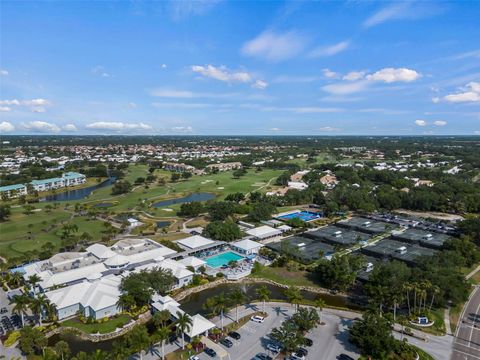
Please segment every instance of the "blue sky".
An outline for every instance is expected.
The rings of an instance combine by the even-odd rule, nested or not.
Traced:
[[[330,2],[218,1],[148,2],[134,0],[111,2],[31,2],[1,1],[0,76],[0,131],[4,134],[147,134],[345,135],[480,134],[480,1],[460,2],[427,1],[389,2],[340,1]]]

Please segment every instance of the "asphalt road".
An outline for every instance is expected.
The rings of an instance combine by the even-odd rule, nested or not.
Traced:
[[[472,294],[468,302],[464,308],[464,311],[456,333],[453,348],[452,360],[471,360],[480,359],[480,289],[478,286]]]

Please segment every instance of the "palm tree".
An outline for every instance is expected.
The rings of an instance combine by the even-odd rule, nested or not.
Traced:
[[[440,288],[438,286],[434,285],[432,287],[432,295],[430,304],[429,309],[429,311],[431,311],[434,301],[435,295],[439,293],[440,292]]]
[[[27,309],[28,309],[28,305],[30,301],[29,297],[25,295],[14,295],[11,302],[15,304],[12,310],[15,313],[19,314],[21,317],[21,322],[23,328],[24,322],[24,315]]]
[[[290,287],[286,289],[284,293],[288,300],[292,305],[292,306],[295,305],[295,313],[298,309],[299,305],[303,299],[303,296],[302,296],[299,288],[295,287]]]
[[[48,300],[48,297],[45,301],[44,306],[46,314],[49,320],[52,321],[55,319],[57,311],[57,309],[56,305]]]
[[[407,300],[408,311],[409,315],[411,314],[410,299],[410,292],[412,289],[412,285],[409,283],[407,282],[403,284],[403,290],[407,291],[406,292],[406,296]]]
[[[223,325],[224,312],[227,308],[227,302],[225,296],[225,295],[222,291],[222,293],[216,296],[207,299],[204,306],[206,308],[211,310],[213,314],[220,314],[221,324],[221,328],[223,331],[224,323]]]
[[[42,316],[43,310],[45,305],[48,300],[45,295],[42,294],[36,298],[34,298],[30,301],[29,306],[29,307],[33,314],[37,317],[39,325],[41,326],[42,324]]]
[[[161,326],[163,327],[159,327],[156,331],[155,334],[157,338],[161,343],[162,353],[162,360],[165,358],[165,351],[164,347],[165,345],[165,341],[169,338],[170,332],[170,328],[169,328],[165,326]]]
[[[191,318],[188,314],[177,311],[177,320],[176,322],[178,331],[181,332],[182,338],[182,349],[186,348],[185,347],[185,332],[190,330],[193,323]]]
[[[10,283],[16,288],[20,286],[24,279],[23,278],[22,274],[19,272],[13,272],[12,276],[11,274]]]
[[[140,359],[142,360],[143,356],[142,351],[150,345],[150,338],[147,330],[145,326],[137,326],[128,334],[127,341],[132,348],[140,354]]]
[[[322,324],[322,316],[324,307],[326,307],[326,302],[321,298],[317,298],[315,301],[315,306],[319,311],[319,323]]]
[[[64,356],[68,356],[70,353],[70,349],[68,343],[65,341],[61,340],[56,343],[54,347],[55,349],[56,354],[61,356],[61,359],[64,360]]]
[[[28,279],[28,281],[32,287],[34,294],[36,294],[36,288],[38,283],[42,280],[37,274],[32,274]]]
[[[235,290],[230,293],[229,298],[231,302],[235,305],[236,313],[236,321],[238,324],[238,320],[239,306],[240,305],[244,302],[245,298],[245,294],[242,292],[240,288],[236,288]]]
[[[123,294],[119,296],[119,297],[116,304],[117,308],[121,309],[121,311],[128,311],[134,307],[135,306],[135,302],[134,298],[130,295],[126,294]]]
[[[266,311],[265,306],[266,302],[270,300],[270,296],[271,292],[267,287],[266,285],[261,285],[256,291],[256,293],[259,298],[263,303],[263,312],[265,315]]]
[[[155,312],[152,318],[152,320],[155,326],[158,327],[165,327],[167,323],[171,318],[171,315],[169,311],[167,310],[163,310],[161,311]]]

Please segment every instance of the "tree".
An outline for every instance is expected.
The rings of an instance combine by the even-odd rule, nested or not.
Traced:
[[[176,315],[177,319],[176,323],[178,331],[181,332],[182,340],[182,349],[186,348],[185,347],[185,332],[190,330],[193,323],[191,318],[187,313],[183,313],[179,311],[178,310]]]
[[[168,339],[170,335],[170,328],[169,328],[165,326],[161,326],[156,330],[155,335],[159,342],[160,341],[161,342],[162,356],[161,360],[165,359],[165,343]]]
[[[284,293],[288,300],[292,305],[292,306],[295,305],[295,311],[297,311],[299,305],[303,299],[303,296],[302,296],[299,288],[297,287],[291,286],[285,290]]]
[[[184,179],[188,179],[192,177],[192,173],[188,172],[183,172],[182,174],[182,178]]]
[[[347,290],[355,281],[358,272],[363,266],[364,261],[362,257],[347,255],[342,256],[333,256],[332,260],[321,259],[315,269],[315,272],[319,280],[325,287],[336,290],[343,291]]]
[[[351,340],[359,349],[362,354],[377,359],[386,359],[388,355],[394,351],[395,347],[395,340],[392,335],[392,325],[387,318],[383,317],[377,312],[367,312],[363,314],[363,319],[354,322],[350,329],[350,336]]]
[[[299,330],[295,323],[287,320],[283,322],[280,328],[273,328],[271,332],[270,337],[280,343],[284,350],[287,354],[292,352],[304,343],[305,338],[303,334]]]
[[[37,274],[34,274],[30,276],[29,275],[28,282],[31,286],[34,293],[35,295],[36,293],[36,288],[38,283],[42,280]]]
[[[145,326],[139,325],[141,326],[136,326],[133,330],[126,335],[126,341],[130,348],[136,352],[139,352],[141,360],[143,359],[142,351],[150,345],[150,338],[147,330]]]
[[[315,306],[319,311],[319,323],[322,324],[322,318],[323,310],[326,306],[326,302],[321,298],[320,297],[315,300]]]
[[[216,240],[227,241],[232,241],[238,239],[242,237],[242,233],[240,229],[237,224],[232,221],[227,220],[223,222],[221,221],[214,221],[209,223],[206,227],[204,231],[205,236]]]
[[[14,305],[12,311],[17,314],[21,316],[21,322],[23,328],[24,322],[24,316],[28,308],[28,305],[30,301],[29,297],[25,295],[14,295],[11,301]]]
[[[293,315],[291,319],[295,322],[299,330],[305,333],[311,330],[319,324],[320,320],[319,316],[315,308],[301,308],[298,312]]]
[[[37,297],[30,300],[29,307],[32,312],[37,318],[40,326],[42,325],[42,319],[43,311],[46,305],[49,301],[47,297],[42,294],[38,296]]]
[[[161,310],[163,311],[159,311],[155,312],[152,318],[153,324],[157,327],[165,327],[170,319],[171,319],[171,315],[169,311],[167,310]]]
[[[239,319],[238,317],[239,311],[238,307],[243,303],[246,297],[244,293],[240,288],[235,288],[229,295],[229,299],[234,306],[235,306],[236,314],[236,321],[238,324]]]
[[[215,202],[211,203],[208,207],[208,212],[211,219],[211,220],[216,221],[222,221],[234,214],[235,210],[235,205],[233,202],[227,201],[224,201],[220,202]]]
[[[6,204],[1,204],[0,207],[0,221],[4,221],[8,220],[8,219],[11,214],[11,209],[10,205]]]
[[[271,218],[272,214],[274,213],[276,209],[274,205],[270,203],[266,202],[258,202],[253,205],[252,208],[249,213],[249,218],[253,221],[259,222],[263,220],[267,220]]]
[[[266,301],[269,301],[271,292],[267,287],[266,285],[261,285],[256,291],[256,293],[260,301],[261,300],[263,303],[263,312],[265,315],[266,311],[265,305]]]
[[[201,202],[191,202],[189,203],[184,203],[180,206],[180,210],[178,213],[179,216],[190,217],[195,217],[199,215],[206,210],[205,209],[205,208]]]
[[[240,192],[235,192],[237,193],[232,193],[228,194],[225,198],[225,201],[229,201],[238,203],[241,201],[245,200],[245,196],[244,194]]]
[[[179,179],[180,181],[181,175],[175,172],[171,174],[171,182],[177,182]]]
[[[211,311],[211,313],[215,315],[219,314],[220,316],[221,324],[221,328],[223,331],[224,323],[223,325],[224,312],[227,308],[227,301],[224,293],[222,291],[222,293],[216,296],[207,299],[205,303],[204,304],[204,308]]]
[[[131,295],[127,294],[121,294],[118,299],[116,304],[118,308],[122,311],[129,311],[136,306],[135,298]]]
[[[44,334],[39,330],[35,328],[29,327],[31,326],[27,326],[20,329],[19,347],[25,354],[30,355],[36,353],[40,353],[42,349],[46,347],[47,343],[47,340]]]
[[[125,180],[123,181],[117,181],[113,184],[111,192],[112,195],[118,195],[128,193],[130,192],[132,187],[131,183]]]
[[[64,357],[68,357],[70,353],[70,348],[67,342],[62,340],[61,340],[57,342],[54,347],[56,354],[60,356],[62,360],[64,360]]]

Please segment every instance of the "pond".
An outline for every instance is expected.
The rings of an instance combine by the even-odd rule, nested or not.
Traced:
[[[211,193],[194,193],[184,197],[165,200],[157,202],[152,205],[154,207],[162,207],[185,203],[194,202],[199,202],[211,200],[215,198],[215,195]]]
[[[210,297],[218,295],[223,292],[227,294],[240,286],[249,301],[256,299],[256,290],[261,286],[265,285],[271,291],[270,298],[276,300],[287,300],[284,294],[285,289],[276,285],[256,283],[250,284],[225,284],[193,294],[180,301],[182,310],[192,315],[198,313],[203,315],[209,317],[208,311],[202,308],[204,303]],[[84,340],[77,336],[69,333],[70,334],[58,334],[53,336],[48,339],[48,345],[52,346],[58,341],[63,340],[68,343],[73,354],[80,351],[91,352],[93,348],[108,351],[112,350],[114,342],[122,342],[122,337],[95,343],[87,340]],[[314,300],[321,297],[330,306],[344,307],[348,304],[351,309],[360,309],[360,307],[353,305],[345,298],[341,296],[328,294],[319,294],[308,291],[302,291],[302,296],[308,300]]]
[[[111,185],[116,179],[112,177],[98,184],[79,189],[69,190],[56,194],[49,195],[40,199],[40,201],[45,202],[72,201],[84,199],[90,195],[94,191],[101,188]]]
[[[168,227],[171,223],[170,221],[158,221],[156,222],[157,228],[164,228]]]

